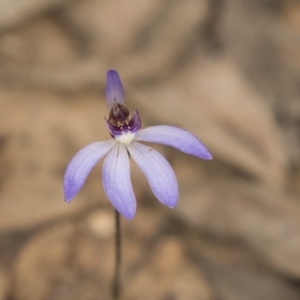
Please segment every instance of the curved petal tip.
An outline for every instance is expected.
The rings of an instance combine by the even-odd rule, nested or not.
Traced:
[[[201,156],[199,155],[203,160],[213,160],[213,157],[211,153],[204,147],[204,149],[202,149],[201,154]]]

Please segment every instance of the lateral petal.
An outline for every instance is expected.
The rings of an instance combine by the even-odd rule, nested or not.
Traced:
[[[85,182],[87,177],[92,169],[102,157],[106,155],[116,142],[115,140],[111,139],[111,140],[100,142],[95,142],[88,145],[83,148],[73,157],[69,163],[65,172],[64,179],[64,197],[66,202],[69,203],[75,196],[82,187]]]
[[[103,165],[102,176],[104,189],[107,196],[110,201],[117,211],[127,219],[132,220],[136,212],[136,201],[131,182],[130,174],[130,170],[129,157],[125,145],[121,143],[117,143],[110,153],[106,157]]]
[[[130,154],[136,163],[141,169],[145,175],[148,181],[153,192],[160,202],[169,207],[173,209],[176,205],[178,200],[178,186],[176,177],[172,168],[166,159],[158,152],[150,147],[134,141],[130,144],[126,146]]]
[[[136,133],[135,140],[138,140],[148,142],[152,142],[166,145],[171,146],[183,152],[203,159],[208,160],[212,159],[212,155],[210,153],[202,143],[199,139],[189,132],[180,128],[172,126],[164,125],[160,125],[156,126],[152,126],[141,130]]]

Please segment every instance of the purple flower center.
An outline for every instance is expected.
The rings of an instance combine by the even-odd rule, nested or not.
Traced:
[[[109,114],[108,120],[106,119],[107,124],[110,134],[114,138],[118,141],[126,144],[130,143],[133,139],[136,133],[141,127],[141,121],[138,112],[135,110],[130,118],[130,113],[128,109],[122,104],[116,103],[112,108]]]
[[[119,128],[130,125],[129,124],[129,111],[123,104],[117,103],[112,107],[112,108],[109,114],[109,117],[108,122],[112,125]]]

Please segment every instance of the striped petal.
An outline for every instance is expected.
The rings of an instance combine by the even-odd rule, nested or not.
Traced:
[[[126,146],[130,154],[136,163],[141,169],[145,175],[148,181],[153,192],[160,202],[169,207],[173,209],[176,205],[178,200],[178,186],[176,177],[172,168],[165,158],[158,152],[154,149],[137,142],[133,142]]]
[[[183,152],[203,159],[208,160],[212,159],[212,155],[210,153],[202,143],[194,135],[187,131],[173,126],[163,125],[159,125],[157,126],[152,126],[141,130],[136,133],[135,140],[138,140],[148,142],[152,142],[166,145],[171,146]]]
[[[130,170],[129,159],[127,151],[125,145],[121,143],[117,143],[115,147],[112,150],[107,156],[105,160],[103,165],[102,176],[104,189],[107,196],[110,201],[117,211],[127,219],[132,220],[136,212],[136,201],[131,182],[130,175]]]

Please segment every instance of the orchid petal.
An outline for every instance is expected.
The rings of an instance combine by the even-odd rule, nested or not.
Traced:
[[[107,72],[106,91],[106,99],[109,112],[113,106],[117,103],[124,104],[124,92],[122,84],[120,78],[118,74],[115,70],[110,70]]]
[[[81,149],[71,160],[67,167],[64,178],[64,197],[66,202],[69,203],[75,196],[82,187],[85,182],[87,177],[93,168],[99,160],[109,152],[116,142],[116,141],[112,139],[107,141],[101,142],[96,142],[88,145]]]
[[[104,162],[102,172],[103,184],[105,192],[108,198],[117,211],[126,218],[130,220],[134,217],[136,210],[136,201],[131,182],[130,176],[130,172],[129,157],[125,145],[121,143],[117,143],[115,147],[112,150],[107,156]]]
[[[126,146],[130,154],[136,163],[141,169],[145,175],[148,181],[153,192],[160,202],[169,207],[173,209],[176,205],[178,200],[178,186],[176,177],[172,168],[166,159],[158,152],[152,148],[134,141],[130,144]]]
[[[203,159],[208,160],[212,159],[212,155],[210,153],[202,143],[194,135],[187,131],[173,126],[163,125],[159,125],[157,126],[152,126],[141,130],[136,133],[135,140],[138,140],[148,142],[152,142],[166,145],[171,146],[183,152]]]

